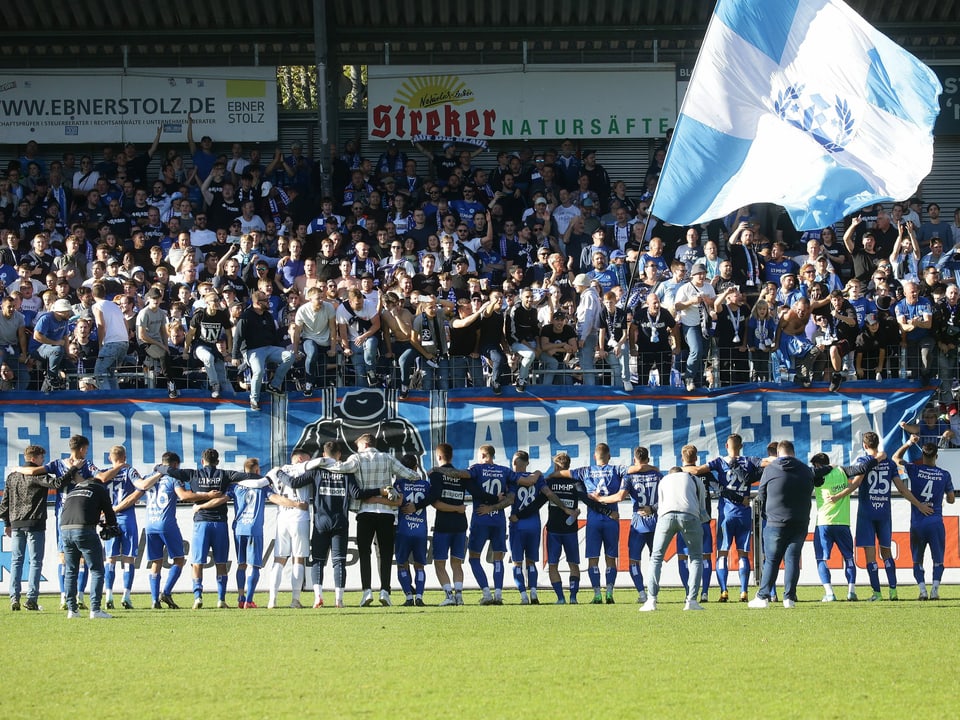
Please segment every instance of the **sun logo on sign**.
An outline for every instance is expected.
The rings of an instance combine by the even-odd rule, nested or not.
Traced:
[[[847,101],[836,96],[831,101],[816,93],[805,94],[803,84],[791,84],[781,90],[773,104],[773,110],[781,120],[806,133],[830,153],[842,152],[855,134],[856,124],[852,110]]]
[[[401,85],[393,101],[411,108],[429,108],[446,104],[461,105],[474,101],[474,92],[457,76],[432,75],[408,77]]]

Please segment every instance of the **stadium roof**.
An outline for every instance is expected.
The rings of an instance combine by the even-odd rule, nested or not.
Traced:
[[[287,0],[215,2],[166,2],[73,0],[52,3],[0,2],[0,26],[3,30],[0,58],[6,68],[99,67],[121,66],[286,65],[314,63],[314,7],[325,9],[330,59],[342,64],[425,64],[529,62],[648,62],[654,60],[693,63],[713,7],[711,0],[525,0],[488,0],[480,3],[463,0],[328,0]],[[850,0],[850,4],[876,26],[923,59],[960,59],[960,0]]]

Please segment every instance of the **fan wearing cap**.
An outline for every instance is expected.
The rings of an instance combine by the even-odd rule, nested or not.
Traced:
[[[677,291],[674,305],[677,320],[681,327],[681,332],[688,352],[684,373],[685,386],[688,392],[693,390],[702,383],[705,357],[709,345],[704,333],[705,325],[715,318],[714,303],[716,299],[716,293],[713,286],[706,281],[706,265],[698,263],[692,268],[690,281]]]
[[[583,373],[583,386],[592,386],[597,384],[595,358],[598,344],[599,322],[599,316],[601,308],[600,296],[594,283],[586,274],[580,273],[574,280],[573,285],[579,296],[579,301],[576,311],[576,325],[578,340],[580,367]]]
[[[64,298],[54,302],[50,312],[40,314],[35,325],[29,349],[30,354],[46,363],[46,368],[42,391],[48,392],[66,387],[61,375],[69,337],[68,324],[73,312],[70,302]]]
[[[871,379],[882,380],[885,376],[885,370],[887,346],[877,312],[866,314],[864,324],[857,336],[855,341],[854,360],[857,379]]]

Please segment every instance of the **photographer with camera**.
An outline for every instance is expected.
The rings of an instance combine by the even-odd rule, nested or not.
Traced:
[[[101,539],[108,540],[122,535],[108,489],[94,477],[76,477],[73,466],[70,472],[72,477],[63,492],[62,508],[60,514],[60,527],[64,557],[64,588],[68,606],[67,619],[79,618],[76,596],[80,561],[82,557],[89,571],[91,583],[90,600],[90,619],[111,619],[111,615],[101,610],[101,601],[104,583],[104,554]],[[102,513],[104,518],[102,531],[98,534],[97,527]]]

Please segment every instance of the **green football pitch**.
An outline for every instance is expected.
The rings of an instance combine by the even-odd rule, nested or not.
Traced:
[[[679,590],[663,590],[658,612],[640,614],[633,590],[618,589],[615,605],[553,606],[553,591],[542,590],[540,606],[520,606],[516,591],[506,590],[503,606],[479,607],[479,592],[465,592],[465,607],[436,608],[440,593],[427,593],[428,608],[358,607],[359,593],[347,593],[345,609],[149,610],[146,596],[134,596],[135,610],[116,610],[112,621],[66,620],[54,597],[43,597],[44,613],[14,612],[0,605],[0,641],[4,650],[0,712],[1,718],[484,718],[863,718],[957,717],[953,682],[960,587],[942,587],[942,600],[918,603],[914,586],[901,586],[901,601],[820,603],[820,588],[802,588],[796,609],[750,610],[742,603],[707,603],[705,612],[683,612]],[[192,599],[184,593],[175,597],[186,608]],[[590,603],[589,588],[579,599]]]

